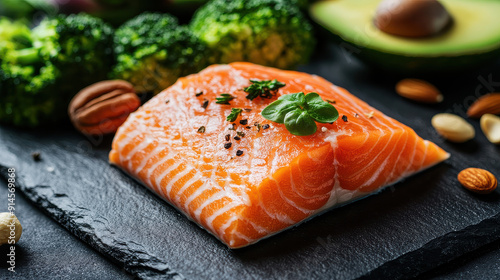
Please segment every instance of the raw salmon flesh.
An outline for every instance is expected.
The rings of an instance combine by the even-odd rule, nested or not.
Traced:
[[[351,94],[320,77],[299,72],[279,70],[247,63],[233,63],[228,65],[213,65],[197,74],[181,78],[173,85],[154,97],[129,117],[116,133],[109,157],[111,163],[121,168],[226,244],[231,248],[243,247],[297,224],[323,211],[377,192],[382,188],[447,159],[450,155],[433,143],[422,139],[410,128],[376,110]],[[301,92],[316,92],[325,100],[333,100],[340,116],[346,115],[347,121],[340,119],[331,124],[318,124],[318,131],[310,136],[294,136],[283,125],[266,120],[259,113],[282,94]],[[242,89],[250,85],[249,79],[268,80],[275,79],[286,84],[272,99],[258,97],[252,101],[246,98],[246,93]],[[223,93],[229,93],[237,98],[228,105],[216,104],[214,99]],[[233,124],[225,120],[232,108],[246,108]]]

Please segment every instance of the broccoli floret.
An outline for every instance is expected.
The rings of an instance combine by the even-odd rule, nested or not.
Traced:
[[[113,30],[100,20],[86,15],[72,15],[43,20],[27,37],[25,44],[17,44],[13,47],[5,48],[5,54],[0,64],[0,122],[20,126],[28,126],[32,127],[57,123],[67,119],[67,107],[71,97],[84,87],[95,82],[106,79],[114,59],[112,48]],[[6,28],[9,24],[5,24],[0,30]],[[8,42],[12,46],[12,39]]]
[[[191,30],[210,47],[213,53],[211,63],[227,63],[237,61],[247,61],[264,65],[288,69],[294,68],[298,65],[307,61],[314,48],[315,42],[312,31],[312,27],[298,7],[296,0],[212,0],[197,11],[191,23]]]
[[[38,69],[28,66],[24,66],[2,64],[0,71],[0,121],[3,123],[12,124],[18,126],[29,126],[33,127],[38,125],[59,122],[63,114],[60,112],[65,108],[64,99],[57,96],[59,92],[57,84],[60,80],[60,73],[54,66],[49,64]]]
[[[114,63],[113,46],[113,29],[98,18],[83,14],[78,15],[60,16],[42,21],[33,31],[34,46],[40,50],[40,54],[43,59],[51,62],[54,66],[63,71],[65,76],[73,80],[72,83],[78,83],[80,88],[88,85],[92,83],[106,78]]]
[[[207,65],[206,45],[197,38],[187,27],[179,26],[176,18],[168,14],[150,13],[144,13],[123,24],[115,33],[115,51],[117,62],[112,75],[115,78],[127,80],[133,84],[137,92],[151,92],[155,94],[171,85],[180,77],[199,71]]]
[[[27,48],[31,46],[31,36],[29,28],[26,21],[19,21],[11,22],[9,19],[0,17],[0,62],[5,59],[5,55],[9,50]]]

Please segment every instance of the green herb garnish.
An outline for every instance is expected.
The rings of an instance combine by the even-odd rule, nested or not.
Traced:
[[[216,98],[216,103],[219,104],[225,104],[229,105],[230,103],[228,102],[236,98],[235,97],[227,93],[224,93],[220,95],[221,96]]]
[[[249,94],[245,97],[248,99],[252,100],[260,96],[260,97],[265,98],[272,98],[278,89],[285,86],[285,84],[280,82],[275,79],[273,80],[266,80],[262,81],[249,79],[251,80],[249,81],[253,83],[249,86],[244,88],[244,91],[248,93]]]
[[[227,117],[226,120],[230,122],[234,122],[242,111],[242,109],[237,108],[233,108],[232,107],[231,112]]]
[[[303,136],[314,134],[317,130],[317,126],[315,122],[326,123],[331,123],[337,120],[339,116],[338,112],[335,107],[327,102],[323,101],[317,93],[311,92],[306,95],[302,92],[284,95],[283,95],[266,107],[261,113],[264,118],[279,123],[284,123],[288,131],[294,135]]]

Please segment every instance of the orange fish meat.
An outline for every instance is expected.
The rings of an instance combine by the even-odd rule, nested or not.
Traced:
[[[321,212],[374,193],[382,188],[447,159],[450,155],[433,143],[422,139],[410,128],[383,114],[349,93],[320,77],[299,72],[287,71],[246,63],[234,63],[227,65],[213,65],[197,74],[181,78],[173,85],[154,97],[129,117],[116,133],[109,156],[110,162],[134,177],[231,248],[243,247],[295,225]],[[296,136],[287,131],[284,125],[265,120],[259,113],[280,95],[301,92],[316,92],[325,100],[334,100],[340,115],[348,116],[347,122],[340,119],[331,124],[318,124],[318,132],[309,136]],[[273,99],[259,98],[250,101],[242,89],[250,85],[249,79],[268,80],[275,79],[286,84]],[[216,104],[214,99],[223,93],[229,93],[236,97],[229,105]],[[225,120],[232,108],[245,108],[234,124]]]

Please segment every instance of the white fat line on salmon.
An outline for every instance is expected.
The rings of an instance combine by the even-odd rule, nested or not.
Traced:
[[[187,166],[180,165],[178,168],[182,170],[178,170],[179,172],[169,179],[167,184],[165,187],[166,194],[174,203],[176,202],[172,196],[172,186],[182,178],[187,175],[191,172],[195,170],[192,166],[186,164]]]
[[[286,203],[302,212],[302,213],[307,214],[309,214],[313,212],[312,210],[306,209],[297,205],[296,203],[289,198],[284,195],[282,191],[281,187],[278,182],[278,181],[275,180],[276,184],[278,187],[278,191],[280,195],[280,196]],[[294,184],[293,179],[292,173],[290,171],[290,176],[291,184]],[[301,195],[296,192],[299,196]]]
[[[387,156],[383,158],[382,164],[379,164],[377,169],[372,174],[371,178],[370,178],[363,183],[359,188],[364,188],[362,187],[368,186],[374,182],[378,179],[380,175],[384,170],[388,163],[388,160],[397,148],[394,147],[402,137],[400,134],[399,136],[395,141],[396,144],[394,145],[389,146],[389,145],[384,146],[384,147],[376,157],[374,157],[372,161],[364,166],[367,167],[367,166],[371,166],[374,164],[375,160],[379,160],[381,159],[380,154],[384,152],[385,152],[386,149],[390,149],[392,147],[391,151]],[[391,141],[394,135],[394,134],[395,133],[391,134],[390,139],[387,141],[388,145]]]
[[[186,209],[189,209],[190,204],[197,198],[205,191],[208,191],[207,186],[210,183],[207,181],[205,181],[202,185],[195,190],[186,200],[183,206],[185,210]],[[211,188],[210,190],[214,189],[215,188]],[[198,220],[199,222],[199,219]]]
[[[246,218],[242,218],[242,221],[246,222],[252,226],[254,230],[256,230],[259,234],[263,234],[266,235],[271,232],[270,231],[264,227],[257,224],[253,221]]]
[[[384,130],[380,127],[383,126],[386,127],[390,132],[390,136],[389,140],[385,142],[385,146],[380,150],[376,156],[372,157],[372,159],[369,163],[365,164],[364,165],[363,167],[372,165],[378,158],[387,147],[390,143],[394,135],[394,130],[386,124],[376,120],[376,121],[380,123],[381,126],[376,127],[380,132],[381,134],[377,140],[376,144],[371,144],[375,147],[381,140],[386,134]],[[364,169],[359,169],[353,174],[351,174],[351,178],[353,177],[357,177],[361,174]]]
[[[135,137],[142,135],[142,132],[140,132],[137,130],[130,132],[127,133],[125,138],[121,139],[117,144],[117,149],[119,157],[121,162],[123,162],[125,161],[128,154],[128,151],[127,153],[123,153],[124,149],[124,147],[128,145],[131,141],[135,139]]]
[[[310,197],[305,196],[300,192],[299,192],[296,187],[295,180],[293,179],[294,173],[293,175],[291,171],[290,174],[290,176],[291,188],[297,196],[306,200],[311,199],[317,198],[322,196],[322,195]],[[317,189],[323,188],[325,183],[319,186],[311,188],[309,189],[314,189],[319,188]],[[299,174],[297,175],[300,175],[305,174],[303,173]],[[299,165],[299,169],[300,171],[300,167]],[[305,181],[307,180],[303,180],[301,181]],[[329,181],[325,182],[328,183]]]
[[[413,165],[417,152],[417,148],[418,144],[419,136],[417,135],[413,132],[414,133],[414,137],[413,137],[415,144],[414,142],[413,149],[413,153],[409,162],[411,162],[411,164],[408,164],[407,168],[402,172],[401,176],[407,177],[405,176],[409,173],[408,171]]]
[[[373,156],[371,159],[371,161],[366,164],[363,164],[363,166],[359,166],[361,167],[349,177],[354,178],[352,177],[356,178],[360,176],[364,170],[366,166],[371,166],[379,157],[385,150],[389,145],[394,135],[394,133],[391,129],[391,132],[389,140],[385,141],[385,146],[381,149],[378,151],[377,155]],[[381,140],[384,135],[383,133],[377,140],[377,141],[373,146],[375,147]],[[380,130],[382,131],[381,127]]]
[[[249,237],[238,231],[233,233],[235,236],[245,240],[248,242],[251,242],[255,240],[256,239],[253,239]],[[234,245],[235,242],[232,240],[230,241],[231,245]]]
[[[277,220],[280,222],[287,224],[294,224],[295,222],[286,214],[274,213],[270,213],[266,207],[265,207],[263,202],[262,199],[259,199],[259,204],[258,204],[264,211],[267,215],[273,219]]]
[[[428,147],[430,142],[426,140],[424,140],[425,148],[425,150],[423,154],[425,156],[422,156],[422,158],[419,169],[422,168],[423,164],[424,166],[425,158],[426,153],[427,155]]]
[[[170,165],[158,176],[156,178],[155,182],[158,187],[159,188],[160,188],[162,194],[166,197],[168,197],[164,186],[161,183],[164,178],[170,173],[182,164],[182,161],[181,161],[177,159]]]
[[[172,151],[170,151],[166,156],[160,159],[148,169],[146,177],[147,180],[146,185],[152,186],[153,185],[152,180],[153,179],[152,177],[154,172],[158,167],[166,162],[166,161],[171,160],[175,158],[176,153]],[[155,185],[158,190],[159,192],[159,185]]]
[[[397,169],[402,163],[403,162],[400,162],[402,154],[403,154],[408,145],[408,142],[411,135],[409,133],[407,129],[405,129],[404,132],[403,136],[405,136],[405,141],[403,146],[400,150],[398,155],[395,161],[392,169],[390,173],[386,178],[392,178]],[[408,166],[412,165],[408,162],[410,161],[405,161],[407,166]]]
[[[172,200],[173,200],[177,201],[179,204],[180,206],[180,199],[186,190],[191,186],[198,181],[200,181],[203,179],[203,175],[199,172],[197,170],[193,170],[195,174],[194,174],[192,178],[187,181],[178,192],[174,199],[173,197]]]
[[[227,198],[226,193],[225,191],[219,191],[213,194],[208,198],[197,208],[192,211],[193,214],[196,219],[200,220],[200,217],[203,210],[204,209],[209,205],[214,202],[222,199]]]
[[[251,204],[249,195],[247,193],[247,189],[245,185],[242,185],[230,183],[228,188],[231,188],[231,192],[228,192],[228,196],[235,201],[238,201],[240,204],[249,206]]]
[[[141,152],[148,146],[153,142],[153,140],[146,136],[144,136],[144,139],[138,144],[129,152],[127,157],[126,160],[128,161],[127,168],[132,171],[132,169],[133,159],[137,152]]]
[[[240,204],[233,201],[229,201],[231,202],[227,202],[227,204],[217,210],[208,217],[205,220],[207,224],[213,232],[217,232],[217,230],[215,230],[213,223],[216,218],[225,213],[231,210],[240,206]],[[219,232],[219,234],[223,235],[225,233],[223,232]]]
[[[139,174],[153,157],[157,156],[160,152],[164,150],[164,149],[163,145],[156,143],[157,145],[152,151],[146,155],[135,170],[135,174]]]
[[[240,220],[240,216],[235,214],[236,215],[231,216],[219,229],[219,233],[221,233],[221,235],[226,235],[225,232],[228,227],[235,222],[238,222]],[[233,230],[234,231],[229,234],[231,234],[235,231]]]

